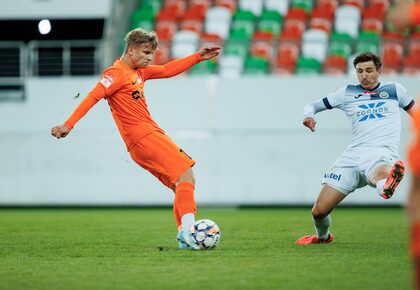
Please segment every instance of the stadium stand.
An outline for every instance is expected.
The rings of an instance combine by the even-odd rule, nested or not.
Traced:
[[[237,76],[241,74],[282,74],[305,73],[346,74],[352,57],[359,52],[368,50],[380,54],[384,59],[384,73],[417,73],[419,69],[417,57],[414,51],[416,34],[407,36],[396,33],[384,26],[384,17],[393,0],[216,0],[138,0],[138,7],[132,14],[132,27],[152,28],[157,31],[163,47],[158,50],[154,63],[162,63],[191,51],[191,47],[199,47],[203,45],[216,44],[223,46],[223,54],[216,63],[210,65],[211,69],[200,69],[190,74],[218,73],[222,75]],[[181,53],[179,39],[172,39],[178,31],[195,31],[199,40],[195,37],[191,44],[183,44],[186,53]],[[168,56],[168,47],[172,47],[170,51]]]

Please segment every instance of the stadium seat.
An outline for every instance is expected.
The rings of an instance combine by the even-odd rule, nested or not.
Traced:
[[[237,5],[236,0],[216,0],[215,2],[215,6],[218,6],[228,8],[233,14],[236,11],[237,7]]]
[[[166,42],[160,42],[154,53],[153,58],[152,64],[159,65],[165,64],[171,60],[171,55],[170,57],[171,52],[170,49],[170,45]]]
[[[291,19],[284,22],[283,29],[280,36],[281,41],[283,42],[285,41],[300,42],[302,35],[305,30],[305,22],[297,19]]]
[[[277,11],[280,15],[285,16],[289,8],[289,0],[265,0],[264,5],[266,10]]]
[[[297,44],[293,43],[280,43],[279,47],[278,45],[278,50],[276,62],[275,73],[280,74],[290,74],[294,72],[296,64],[299,54],[299,47]]]
[[[337,8],[335,16],[335,22],[334,27],[336,32],[342,33],[346,33],[350,35],[355,39],[358,35],[359,31],[360,19],[361,15],[360,14],[360,10],[353,6],[345,5]]]
[[[207,46],[222,46],[223,41],[221,37],[219,35],[215,34],[202,33],[200,38],[201,44],[202,47]]]
[[[285,21],[292,20],[299,20],[306,23],[308,16],[308,15],[305,10],[298,8],[290,8],[287,12],[286,16],[285,17]]]
[[[193,66],[190,70],[190,75],[198,76],[199,75],[205,75],[214,74],[216,71],[216,62],[212,59],[213,60],[205,61],[201,62]]]
[[[243,59],[245,59],[248,53],[249,42],[248,41],[240,40],[234,40],[228,39],[228,40],[225,45],[222,53],[225,55],[234,56],[238,56]]]
[[[186,1],[182,0],[166,0],[164,1],[163,10],[168,11],[169,11],[175,15],[177,19],[181,19],[183,16],[186,10],[187,5]]]
[[[367,32],[373,32],[379,35],[381,35],[383,31],[383,24],[381,20],[373,18],[362,19],[361,29],[362,31]]]
[[[332,19],[338,6],[338,4],[337,0],[318,0],[317,2],[317,6],[313,9],[312,13],[312,17],[313,17],[316,15],[318,17],[320,16],[315,14],[317,13],[321,13],[326,16],[328,16],[328,19]],[[314,11],[317,10],[318,12]],[[324,18],[326,17],[321,17]]]
[[[263,0],[239,0],[239,4],[238,5],[239,9],[244,10],[251,11],[254,15],[258,17],[261,15],[263,8]]]
[[[325,74],[338,75],[342,75],[346,73],[347,71],[347,59],[344,58],[340,56],[334,56],[334,55],[328,57],[323,65],[323,73]]]
[[[258,23],[258,31],[263,31],[270,32],[273,36],[277,37],[280,34],[283,20],[283,18],[277,11],[273,11],[265,10],[262,14]]]
[[[292,8],[296,8],[303,9],[307,14],[311,14],[313,7],[313,1],[311,0],[291,0],[291,6]]]
[[[401,65],[403,54],[404,49],[402,45],[398,43],[391,42],[387,42],[382,45],[382,58],[384,66],[384,68],[391,69],[395,70],[396,72],[399,71]]]
[[[379,52],[380,37],[375,33],[369,32],[361,32],[359,35],[356,45],[356,53],[358,53],[368,51],[378,54]]]
[[[212,6],[212,2],[209,0],[190,0],[189,4],[190,10],[191,8],[196,9],[202,9],[204,12]]]
[[[349,57],[352,51],[350,44],[346,42],[335,41],[331,41],[329,46],[328,53],[329,56],[338,56],[343,58],[346,59]]]
[[[158,21],[155,26],[155,30],[158,36],[160,42],[161,41],[169,41],[172,39],[173,35],[177,30],[177,25],[175,22],[166,20],[161,20],[163,21]]]
[[[309,29],[320,29],[324,31],[329,34],[331,33],[332,27],[332,23],[329,19],[323,18],[311,18],[309,27],[311,28]]]
[[[231,28],[230,37],[237,38],[246,39],[250,39],[252,36],[254,32],[255,28],[255,18],[254,14],[250,11],[241,10],[237,10],[233,17]],[[234,36],[237,35],[236,37]]]
[[[134,11],[132,15],[132,28],[139,28],[139,27],[148,31],[149,31],[153,30],[154,26],[155,17],[152,6],[146,6],[141,9]]]
[[[328,34],[324,30],[316,29],[310,29],[303,32],[302,43],[302,57],[307,59],[312,58],[317,60],[321,63],[325,61],[328,45]]]
[[[218,6],[209,8],[206,12],[205,19],[205,33],[218,34],[224,39],[229,35],[230,26],[231,22],[231,12],[228,8],[222,7],[216,7]]]
[[[353,7],[355,7],[361,11],[363,10],[365,5],[364,0],[343,0],[343,5],[355,6]]]
[[[318,74],[321,72],[321,66],[320,62],[314,59],[308,59],[299,57],[297,62],[296,71],[297,74],[303,74],[307,75]]]
[[[270,66],[268,61],[266,59],[258,57],[250,57],[246,59],[245,64],[244,74],[249,75],[264,75],[268,74]]]
[[[172,40],[172,46],[171,50],[172,58],[176,59],[184,57],[194,53],[198,50],[199,40],[199,35],[196,33],[192,31],[186,30],[180,30],[175,33]]]
[[[259,31],[254,34],[253,40],[251,46],[251,55],[266,59],[266,60],[270,61],[272,59],[273,55],[273,43],[274,39],[272,34],[269,32],[261,32]]]
[[[232,78],[237,78],[241,75],[243,70],[244,64],[243,58],[239,56],[229,55],[223,55],[220,57],[219,64],[219,74],[221,77]]]

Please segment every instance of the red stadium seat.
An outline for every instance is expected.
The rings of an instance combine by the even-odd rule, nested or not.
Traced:
[[[383,52],[382,59],[384,64],[384,68],[389,69],[391,69],[397,71],[400,69],[401,64],[404,50],[402,45],[398,43],[394,42],[385,42],[387,43],[383,43],[382,50],[383,48]]]
[[[216,34],[202,33],[200,38],[201,44],[201,46],[221,46],[223,41],[223,40],[220,36]]]
[[[324,63],[323,68],[323,73],[327,74],[338,75],[342,75],[346,73],[347,71],[347,60],[340,56],[332,55],[334,56],[329,56]]]
[[[362,27],[362,31],[369,32],[373,32],[379,35],[381,35],[383,31],[383,23],[379,19],[369,18],[367,19],[363,19],[361,26]]]
[[[295,69],[297,60],[299,55],[299,48],[297,44],[291,43],[281,43],[278,47],[278,52],[276,62],[276,67],[275,69],[278,73],[281,72],[283,73],[287,71],[293,73]]]
[[[330,19],[320,18],[312,18],[310,21],[310,28],[313,29],[319,29],[323,30],[329,34],[331,33],[332,27],[332,21],[328,20]]]
[[[280,36],[281,41],[287,41],[300,42],[302,35],[305,30],[305,22],[300,20],[295,19],[291,19],[284,22],[283,29]]]
[[[362,11],[363,10],[365,5],[364,0],[344,0],[343,3],[343,5],[349,5],[357,7],[358,9]]]
[[[170,48],[169,44],[164,42],[160,42],[157,48],[154,53],[152,64],[160,65],[168,62],[171,60],[170,53]]]
[[[234,0],[216,0],[215,2],[215,6],[219,6],[228,8],[233,14],[236,11],[237,5],[236,1]]]
[[[362,10],[362,18],[365,19],[373,19],[384,20],[385,14],[385,12],[372,6],[370,6]]]
[[[337,8],[338,4],[337,0],[318,0],[317,3],[317,5],[312,12],[312,17],[314,17],[314,14],[315,10],[323,11],[326,15],[330,15],[333,17],[334,17],[335,11]]]
[[[161,10],[169,11],[175,15],[177,19],[180,19],[182,17],[185,12],[187,5],[186,1],[182,0],[167,0],[165,1],[164,2],[163,9]]]
[[[171,40],[173,35],[177,30],[177,24],[174,22],[173,21],[161,20],[156,23],[155,30],[158,35],[159,40],[162,41],[169,41]]]
[[[322,8],[318,7],[316,7],[312,10],[312,14],[311,17],[314,18],[319,18],[326,19],[330,21],[332,21],[334,18],[335,10],[333,11],[326,10]]]
[[[305,10],[298,8],[290,8],[287,13],[284,19],[285,21],[285,22],[289,20],[299,20],[305,22],[306,22],[308,16]]]

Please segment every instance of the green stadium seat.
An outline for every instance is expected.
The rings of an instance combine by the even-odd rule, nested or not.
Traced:
[[[307,58],[303,58],[299,57],[297,62],[296,71],[297,74],[306,74],[304,75],[313,74],[319,74],[321,71],[321,63],[318,61],[314,59]]]
[[[280,33],[282,28],[283,17],[276,11],[271,11],[265,10],[262,14],[258,24],[258,30],[260,31],[264,31],[269,32],[273,35],[277,37]]]
[[[214,74],[216,70],[216,65],[215,61],[211,60],[207,61],[201,62],[192,67],[190,71],[190,74],[195,76],[202,75]]]
[[[234,56],[238,56],[242,58],[243,60],[247,56],[249,43],[248,41],[244,41],[236,40],[229,39],[226,44],[223,50],[223,54],[225,55]]]
[[[265,59],[258,57],[250,57],[245,60],[245,67],[244,74],[249,75],[265,75],[269,73],[269,69],[270,65],[268,61]]]
[[[352,49],[349,43],[343,42],[333,41],[335,42],[330,42],[328,53],[329,56],[340,56],[346,59],[351,55],[352,51]]]
[[[139,0],[139,6],[142,10],[145,7],[150,7],[152,10],[152,14],[155,16],[162,7],[162,0]]]
[[[346,43],[350,45],[351,46],[353,42],[353,39],[351,35],[346,33],[333,32],[330,37],[330,42],[335,42]]]
[[[357,40],[356,47],[356,53],[364,52],[365,51],[369,51],[378,54],[379,52],[380,38],[376,33],[372,32],[361,32]]]
[[[310,14],[312,12],[313,8],[314,5],[313,0],[292,0],[291,3],[291,7],[294,8],[299,8],[304,10],[308,13]]]
[[[139,27],[149,31],[153,30],[154,26],[155,17],[153,13],[153,8],[150,6],[145,6],[140,9],[133,12],[131,19],[132,19],[132,23],[131,27],[134,29]]]

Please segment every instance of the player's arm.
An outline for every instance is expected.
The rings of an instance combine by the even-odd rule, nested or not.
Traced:
[[[70,132],[74,126],[99,100],[105,96],[105,90],[102,84],[98,83],[95,87],[82,101],[66,121],[62,125],[56,126],[51,129],[51,135],[59,139],[66,137]]]
[[[303,118],[303,125],[307,127],[313,132],[315,131],[315,127],[316,123],[315,114],[316,114],[327,109],[332,109],[332,107],[329,102],[326,96],[325,98],[312,102],[308,103],[304,108],[303,113],[304,120]]]
[[[210,59],[220,54],[220,47],[217,46],[213,47],[206,47],[202,48],[196,53],[186,57],[172,61],[164,65],[151,65],[146,68],[144,72],[144,76],[145,80],[149,79],[168,78],[176,75],[182,73],[201,61]]]

